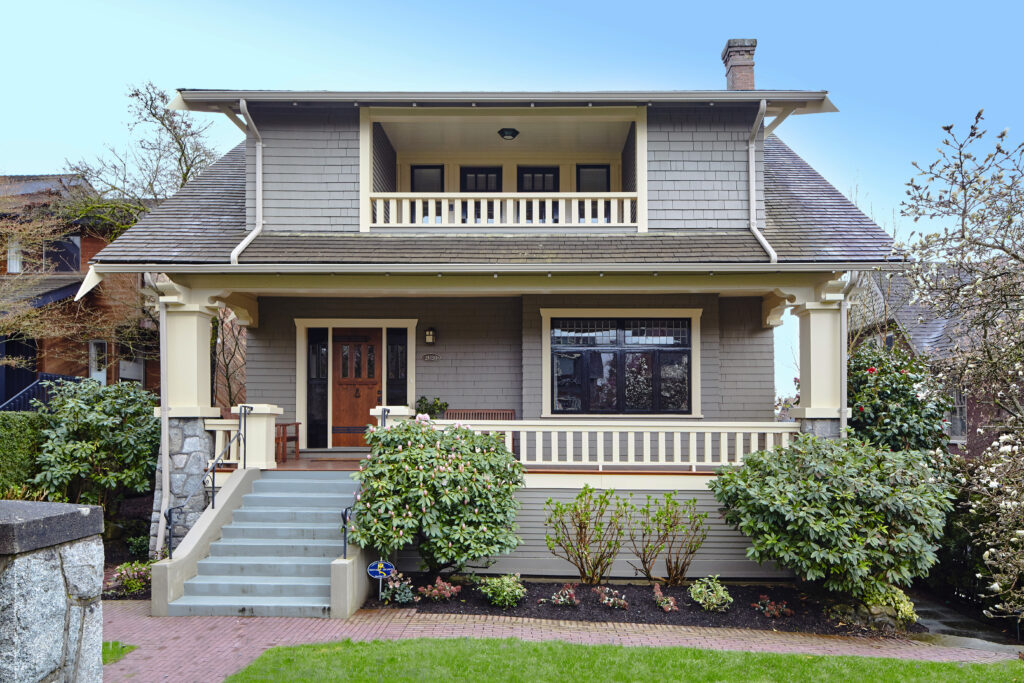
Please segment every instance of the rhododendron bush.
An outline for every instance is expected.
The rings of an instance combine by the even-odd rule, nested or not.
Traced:
[[[436,428],[427,415],[418,415],[415,420],[391,423],[384,429],[369,428],[366,437],[371,453],[354,476],[362,485],[356,504],[352,540],[364,548],[373,548],[385,557],[410,544],[415,545],[427,569],[435,573],[448,569],[458,570],[474,561],[511,552],[519,543],[514,524],[518,505],[514,494],[523,484],[523,468],[505,446],[502,435],[480,435],[461,425]]]

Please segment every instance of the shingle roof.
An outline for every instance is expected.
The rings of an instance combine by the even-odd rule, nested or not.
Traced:
[[[880,297],[888,302],[889,317],[897,322],[908,338],[909,343],[916,353],[937,358],[945,358],[952,354],[955,319],[937,317],[932,309],[919,302],[912,300],[911,284],[907,277],[896,273],[873,273]]]
[[[616,234],[424,234],[263,232],[242,254],[241,263],[297,263],[364,264],[387,263],[429,264],[680,263],[768,263],[768,257],[749,231],[689,231]],[[892,239],[776,137],[770,135],[765,144],[765,191],[767,222],[763,232],[783,262],[877,262],[887,259]],[[96,256],[96,261],[106,263],[175,263],[205,264],[228,263],[231,251],[245,236],[245,149],[241,143]]]
[[[84,273],[62,273],[42,276],[30,281],[23,289],[17,289],[17,296],[11,300],[20,302],[30,300],[33,308],[37,308],[47,304],[74,296],[84,278]],[[0,277],[5,278],[13,278],[22,276],[5,276]]]

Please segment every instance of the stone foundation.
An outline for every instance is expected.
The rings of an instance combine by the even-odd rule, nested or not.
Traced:
[[[840,420],[837,418],[802,418],[800,421],[800,431],[803,433],[808,433],[821,438],[836,439],[840,439]]]
[[[170,418],[169,424],[170,494],[169,508],[180,505],[194,493],[186,508],[176,511],[174,518],[173,547],[177,546],[197,520],[208,504],[208,493],[203,491],[203,473],[213,455],[214,441],[212,435],[205,430],[204,418]],[[154,506],[151,518],[151,555],[156,553],[156,539],[163,493],[161,464],[158,458],[154,489]]]
[[[31,681],[91,683],[102,681],[102,606],[100,601],[103,577],[104,551],[100,535],[103,530],[102,508],[94,506],[16,501],[2,501],[0,505],[0,681]]]

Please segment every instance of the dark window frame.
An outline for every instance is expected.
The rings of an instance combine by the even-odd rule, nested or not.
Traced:
[[[646,344],[626,343],[626,332],[629,322],[646,318],[600,318],[560,317],[551,319],[549,332],[551,377],[550,402],[552,415],[693,415],[694,386],[693,381],[693,317],[656,318],[660,320],[677,320],[685,323],[687,342],[683,344]],[[686,410],[662,410],[661,405],[661,353],[682,354],[686,360],[687,384]],[[607,320],[615,323],[615,343],[589,345],[555,343],[553,337],[560,320]],[[616,409],[593,409],[590,404],[590,394],[587,382],[592,374],[591,363],[592,357],[610,353],[616,355]],[[631,353],[651,353],[651,409],[630,409],[626,407],[626,356]],[[581,408],[577,410],[559,408],[557,397],[558,381],[557,362],[558,355],[563,353],[580,354],[579,376],[581,380],[580,398]]]
[[[581,170],[602,169],[606,171],[607,183],[607,187],[604,192],[611,192],[611,164],[576,164],[576,192],[584,192],[580,188],[580,182]]]
[[[517,192],[524,193],[548,192],[548,190],[527,190],[523,189],[523,180],[525,175],[534,175],[540,172],[545,173],[553,171],[555,188],[552,192],[561,192],[561,184],[560,167],[556,165],[519,165],[516,171],[516,182]]]
[[[415,180],[416,176],[415,171],[418,169],[428,169],[439,170],[441,175],[441,188],[438,192],[444,192],[445,188],[445,168],[443,164],[415,164],[410,166],[410,192],[433,192],[433,190],[418,190],[415,186]]]

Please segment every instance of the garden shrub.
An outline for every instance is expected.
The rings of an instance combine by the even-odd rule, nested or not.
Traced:
[[[150,548],[150,537],[147,535],[130,536],[126,541],[126,545],[130,553],[135,557],[144,558],[148,557]]]
[[[400,573],[395,573],[385,580],[381,589],[381,598],[385,604],[393,603],[400,604],[406,604],[419,602],[421,598],[415,594],[411,580]]]
[[[890,585],[909,585],[914,578],[925,575],[936,560],[936,548],[952,498],[941,459],[934,454],[915,451],[885,451],[855,438],[838,441],[800,434],[786,447],[749,454],[741,467],[726,467],[708,484],[718,501],[726,508],[725,519],[751,540],[747,555],[759,563],[774,561],[808,581],[821,580],[827,589],[859,598]]]
[[[579,584],[573,583],[565,583],[561,589],[552,595],[550,599],[541,598],[537,600],[538,604],[549,603],[558,606],[577,606],[581,603],[576,595],[576,590]]]
[[[895,450],[927,450],[944,449],[949,441],[945,426],[946,417],[952,405],[951,400],[931,371],[925,359],[913,356],[899,346],[887,350],[871,344],[861,345],[850,357],[848,364],[848,400],[851,410],[849,425],[855,435],[881,448]]]
[[[417,399],[415,406],[418,414],[424,414],[428,416],[432,419],[442,419],[444,416],[450,404],[437,397],[429,400],[426,396],[422,396]]]
[[[625,526],[629,522],[630,506],[628,501],[614,496],[614,491],[609,489],[599,493],[588,485],[581,490],[573,501],[565,503],[548,499],[544,507],[547,513],[545,524],[549,530],[546,536],[547,547],[555,555],[569,561],[579,572],[581,583],[589,585],[598,585],[610,568],[620,548]]]
[[[751,603],[751,606],[757,611],[761,612],[764,616],[774,619],[783,616],[789,617],[793,615],[793,610],[787,607],[787,601],[776,602],[772,601],[768,595],[760,595],[757,603]]]
[[[461,587],[445,581],[439,575],[431,586],[418,587],[417,591],[422,596],[436,602],[450,599],[461,592]]]
[[[436,429],[425,415],[419,415],[415,420],[388,424],[384,429],[369,428],[366,438],[372,451],[354,476],[362,485],[356,504],[352,540],[364,548],[374,548],[385,557],[414,542],[426,567],[434,574],[446,569],[461,569],[471,562],[510,552],[520,543],[514,529],[518,503],[514,494],[524,484],[522,466],[507,449],[501,435],[480,435],[467,428],[450,426],[442,430]]]
[[[601,586],[590,589],[598,596],[601,605],[614,609],[628,610],[629,604],[622,593],[609,587]]]
[[[12,487],[21,487],[32,480],[37,472],[36,458],[42,444],[42,420],[36,412],[0,412],[0,491]]]
[[[62,495],[58,493],[49,493],[45,490],[27,485],[16,486],[12,485],[4,488],[0,489],[0,500],[38,501],[59,502],[67,502],[67,499]]]
[[[119,586],[119,592],[125,596],[137,595],[145,592],[150,589],[151,581],[152,562],[144,561],[134,561],[117,565],[113,579]]]
[[[663,594],[660,584],[655,583],[653,587],[653,593],[655,604],[665,612],[678,611],[677,601],[675,597],[667,596]]]
[[[160,422],[154,414],[155,396],[136,383],[125,382],[104,386],[93,380],[78,382],[59,381],[51,383],[51,399],[47,407],[37,402],[42,425],[43,443],[37,459],[39,473],[31,482],[51,494],[62,494],[72,501],[108,506],[125,490],[141,493],[148,491],[153,480],[160,437]]]
[[[681,585],[695,555],[707,536],[706,521],[708,512],[696,513],[696,498],[681,503],[673,498],[675,492],[666,492],[662,499],[648,494],[645,505],[634,507],[630,516],[629,537],[633,550],[639,561],[639,567],[630,562],[636,572],[641,574],[649,581],[670,585]],[[655,566],[661,554],[665,555],[666,577],[657,576]]]
[[[526,589],[518,574],[508,574],[496,577],[487,577],[479,580],[478,588],[492,605],[505,609],[511,608],[517,605],[527,593]]]
[[[905,593],[898,587],[890,585],[876,589],[872,589],[864,595],[862,602],[868,606],[880,606],[894,609],[896,618],[900,626],[905,626],[915,623],[918,619],[913,603]]]
[[[695,580],[688,589],[689,596],[706,611],[723,612],[728,611],[732,603],[733,599],[724,585],[720,583],[717,575]]]

